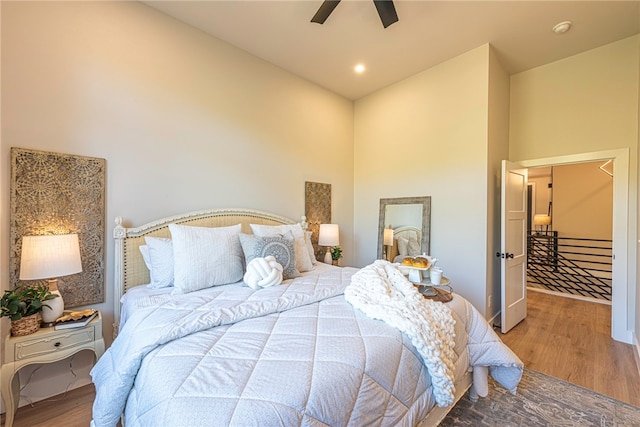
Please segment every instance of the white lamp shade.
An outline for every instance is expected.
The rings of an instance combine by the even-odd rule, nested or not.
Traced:
[[[339,224],[320,224],[318,245],[323,246],[335,246],[339,245]]]
[[[383,242],[385,246],[392,246],[393,244],[393,238],[394,234],[393,229],[389,228],[385,228],[387,229],[384,229]]]
[[[535,215],[534,216],[534,225],[550,225],[551,223],[551,216],[544,214],[537,214]]]
[[[50,279],[82,272],[82,268],[78,238],[78,234],[68,234],[64,235],[23,236],[22,240],[22,246],[20,272],[20,280],[29,280]]]

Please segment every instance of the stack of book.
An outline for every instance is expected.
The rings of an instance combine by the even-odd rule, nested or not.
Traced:
[[[57,330],[66,329],[86,327],[85,326],[98,315],[98,311],[93,309],[88,309],[81,311],[65,311],[61,317],[57,319],[54,328]]]

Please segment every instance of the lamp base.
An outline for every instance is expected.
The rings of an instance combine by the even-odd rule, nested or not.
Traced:
[[[391,253],[391,245],[383,245],[383,259],[388,261],[391,262],[394,260],[390,259]]]
[[[44,306],[41,313],[42,319],[41,325],[44,327],[48,327],[53,326],[58,318],[62,316],[64,309],[64,301],[58,289],[51,291],[52,294],[57,295],[57,297],[43,302]]]
[[[330,252],[330,248],[328,247],[327,246],[327,250],[324,257],[324,263],[328,264],[332,264],[332,257]]]

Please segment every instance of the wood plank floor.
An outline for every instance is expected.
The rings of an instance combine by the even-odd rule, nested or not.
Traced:
[[[632,346],[614,341],[610,338],[611,320],[611,306],[553,296],[536,292],[528,292],[528,317],[507,334],[499,334],[503,341],[520,357],[527,367],[570,382],[640,407],[640,376]],[[91,408],[95,392],[92,384],[68,392],[62,400],[54,402],[48,401],[39,402],[34,405],[20,408],[15,417],[14,427],[48,427],[52,426],[87,427],[91,419]]]
[[[26,406],[19,408],[14,418],[13,427],[56,427],[60,426],[69,427],[88,427],[92,418],[92,407],[95,391],[93,384],[90,384],[67,392],[65,396],[56,396],[48,400],[37,402],[32,406]],[[2,418],[2,425],[4,425],[5,416],[3,413]]]
[[[615,341],[611,337],[611,306],[531,291],[528,292],[527,317],[513,329],[500,337],[521,359],[528,368],[559,378],[633,405],[640,407],[640,375],[633,346]]]

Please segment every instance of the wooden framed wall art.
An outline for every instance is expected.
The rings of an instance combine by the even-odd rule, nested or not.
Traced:
[[[308,226],[308,230],[313,232],[311,238],[317,260],[322,260],[326,249],[318,246],[319,228],[320,224],[326,224],[331,223],[331,184],[311,182],[305,182],[305,215],[307,219]]]
[[[23,236],[32,235],[63,234],[78,233],[83,272],[59,278],[59,289],[64,299],[66,308],[104,302],[105,226],[105,185],[106,163],[105,159],[11,147],[10,219],[10,287],[14,288],[19,283],[21,244]]]

